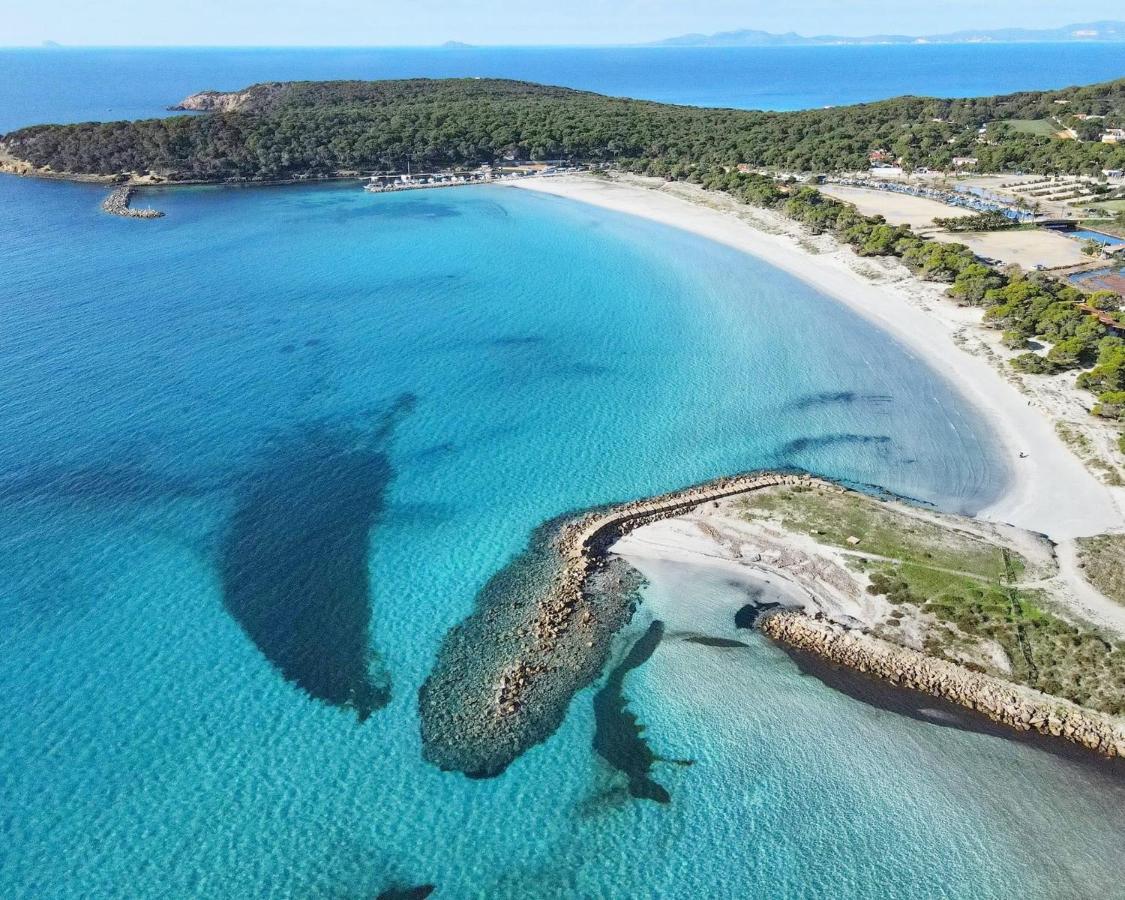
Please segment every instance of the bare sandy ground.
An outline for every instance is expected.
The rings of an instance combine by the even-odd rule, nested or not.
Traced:
[[[827,184],[818,187],[822,193],[855,205],[860,212],[868,216],[881,215],[892,225],[908,225],[916,230],[934,229],[934,219],[968,215],[969,211],[952,207],[934,200],[887,191],[866,189],[847,185]]]
[[[1072,386],[1073,375],[1031,380],[1018,378],[1007,368],[995,333],[980,326],[980,310],[961,309],[943,297],[943,286],[920,283],[896,260],[860,258],[827,235],[813,238],[782,215],[736,203],[732,198],[703,191],[691,185],[667,185],[655,179],[605,179],[584,175],[514,182],[518,186],[647,218],[689,231],[747,252],[791,273],[847,305],[894,336],[955,385],[990,423],[1009,458],[1011,475],[1005,495],[979,515],[986,520],[1005,522],[1050,536],[1055,542],[1125,528],[1125,490],[1102,483],[1056,434],[1056,422],[1080,431],[1090,448],[1109,465],[1119,465],[1110,446],[1112,431],[1089,416],[1084,404],[1091,401]]]
[[[1018,264],[1028,270],[1038,265],[1048,268],[1067,266],[1088,262],[1090,258],[1082,253],[1080,242],[1057,233],[1043,230],[1024,230],[967,234],[963,233],[952,234],[935,228],[933,219],[970,215],[971,211],[949,206],[933,200],[886,191],[874,190],[845,185],[828,184],[819,187],[823,193],[853,204],[864,215],[881,215],[891,224],[909,226],[936,238],[964,244],[980,255],[996,259],[1005,264]]]
[[[1017,264],[1028,270],[1039,264],[1047,269],[1090,262],[1090,257],[1082,253],[1082,245],[1080,241],[1047,230],[1014,230],[1000,232],[947,235],[940,233],[936,237],[964,244],[980,255],[996,259],[1005,264]]]
[[[681,515],[642,526],[619,540],[612,549],[648,576],[651,561],[688,564],[722,573],[729,579],[763,590],[762,599],[819,613],[843,625],[877,632],[887,624],[892,607],[885,598],[865,592],[870,579],[847,564],[850,557],[877,559],[859,549],[843,550],[819,543],[808,536],[785,529],[779,522],[764,524],[741,515],[738,498],[707,503]],[[975,535],[1021,554],[1031,564],[1022,587],[1045,590],[1060,615],[1082,621],[1119,636],[1125,636],[1125,607],[1102,595],[1083,577],[1074,557],[1072,542],[1065,542],[1053,552],[1048,542],[1028,531],[929,512],[898,504],[899,511],[955,531]],[[927,626],[923,618],[907,617],[895,639],[917,650],[923,651]],[[962,661],[1002,669],[1006,666],[1000,646],[987,642],[967,653]]]

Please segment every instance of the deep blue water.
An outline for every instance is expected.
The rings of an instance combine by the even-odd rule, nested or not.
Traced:
[[[694,105],[768,109],[797,109],[868,101],[906,94],[937,96],[976,96],[1022,90],[1049,89],[1125,76],[1121,45],[1031,44],[760,48],[496,48],[466,49],[400,48],[24,49],[0,49],[0,131],[41,122],[121,119],[163,115],[166,107],[201,89],[234,89],[267,80],[430,77],[508,77],[589,90],[614,95]]]
[[[372,897],[388,887],[436,883],[435,897],[1110,897],[1120,877],[1123,785],[1100,768],[999,737],[950,728],[862,703],[804,674],[779,650],[732,625],[744,594],[708,573],[657,571],[635,622],[620,638],[619,658],[658,616],[667,629],[738,638],[750,646],[733,652],[668,638],[619,684],[658,758],[653,774],[672,802],[637,801],[594,748],[596,685],[577,696],[560,731],[492,781],[441,773],[421,760],[416,698],[444,634],[470,611],[476,592],[546,518],[589,504],[651,493],[729,471],[786,464],[890,488],[954,509],[975,510],[1003,488],[1008,466],[967,401],[886,335],[792,277],[740,253],[671,228],[500,186],[378,197],[349,184],[271,189],[179,189],[153,195],[167,218],[140,222],[101,215],[102,188],[3,178],[0,182],[0,789],[0,892],[6,897]],[[49,118],[63,118],[69,74],[43,90]]]

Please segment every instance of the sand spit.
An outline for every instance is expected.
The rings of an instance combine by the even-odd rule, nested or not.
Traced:
[[[764,633],[783,644],[818,655],[835,663],[877,676],[894,684],[936,696],[981,713],[992,720],[1020,731],[1033,731],[1068,740],[1108,757],[1125,757],[1125,723],[1052,696],[956,665],[804,613],[787,610],[766,615],[758,625]]]
[[[801,473],[755,472],[720,479],[651,498],[604,507],[549,522],[536,531],[527,550],[495,576],[478,596],[475,612],[447,635],[432,673],[419,693],[424,757],[441,768],[479,777],[497,776],[525,751],[549,737],[560,726],[573,695],[598,677],[608,658],[613,635],[631,619],[643,579],[628,561],[632,535],[711,509],[721,512],[726,502],[750,493],[776,487],[845,492],[839,485]],[[1105,755],[1125,755],[1125,723],[1068,702],[865,634],[862,618],[846,615],[847,625],[788,611],[764,619],[763,630],[777,640],[900,684],[945,698],[1014,728],[1059,736]]]

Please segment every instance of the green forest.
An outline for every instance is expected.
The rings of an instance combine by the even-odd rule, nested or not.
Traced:
[[[740,163],[784,171],[833,172],[865,168],[872,149],[887,149],[910,167],[949,168],[957,155],[978,158],[978,170],[1076,174],[1125,167],[1125,145],[1057,138],[1018,130],[999,123],[1094,115],[1104,128],[1125,124],[1125,79],[1086,87],[984,98],[948,100],[908,97],[845,107],[789,112],[765,112],[667,105],[513,81],[482,79],[410,80],[373,82],[291,82],[258,84],[239,93],[235,109],[129,122],[30,126],[0,138],[7,155],[57,173],[114,176],[148,172],[170,181],[270,180],[353,171],[386,171],[480,164],[507,158],[617,162],[651,174],[681,177],[695,168]],[[979,129],[995,122],[982,142]]]

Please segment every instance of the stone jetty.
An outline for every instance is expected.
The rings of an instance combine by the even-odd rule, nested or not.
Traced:
[[[607,662],[613,635],[630,620],[642,581],[638,573],[609,550],[623,535],[644,524],[678,515],[703,503],[771,486],[823,483],[804,475],[757,472],[720,479],[655,497],[600,508],[547,523],[536,532],[527,550],[494,576],[478,596],[475,611],[447,635],[431,675],[421,689],[419,701],[424,756],[439,767],[481,777],[496,776],[526,750],[550,736],[561,723],[572,696],[595,679]]]
[[[793,611],[778,611],[763,617],[759,626],[764,633],[782,644],[817,655],[840,665],[871,674],[899,686],[922,692],[979,712],[994,721],[1020,731],[1031,731],[1065,739],[1108,757],[1125,757],[1125,722],[1058,698],[903,647],[824,619]]]
[[[114,189],[104,200],[101,205],[103,211],[110,214],[130,218],[149,219],[163,217],[166,213],[150,208],[139,208],[135,209],[130,206],[133,192],[132,188],[128,186],[121,186]]]
[[[641,576],[611,550],[620,538],[645,524],[683,514],[702,504],[779,485],[842,488],[827,481],[796,473],[754,472],[720,479],[655,497],[603,507],[550,521],[535,531],[527,549],[493,577],[478,595],[473,613],[447,634],[433,670],[420,691],[419,704],[424,756],[437,766],[482,778],[498,775],[525,751],[547,738],[560,726],[573,695],[596,679],[608,660],[612,638],[631,618],[642,583]],[[824,619],[789,610],[763,616],[760,628],[774,640],[899,685],[949,700],[1012,728],[1060,737],[1106,756],[1125,757],[1125,722],[998,678],[970,670]]]

